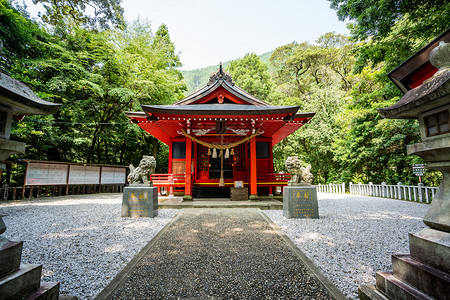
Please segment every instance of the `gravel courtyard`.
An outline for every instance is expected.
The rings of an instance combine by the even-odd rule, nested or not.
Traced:
[[[287,219],[282,216],[282,211],[263,211],[314,263],[346,296],[353,299],[357,297],[357,289],[359,285],[375,284],[375,271],[392,271],[391,255],[395,253],[409,254],[408,232],[416,232],[427,226],[422,221],[429,205],[398,200],[354,195],[332,194],[318,193],[320,219]]]
[[[43,263],[43,281],[61,281],[61,294],[75,295],[82,299],[93,299],[128,262],[177,214],[177,210],[160,209],[158,217],[151,219],[133,219],[120,217],[121,201],[122,194],[97,194],[51,198],[20,202],[0,203],[0,210],[10,215],[3,218],[9,229],[2,235],[11,240],[24,240],[23,263]],[[375,271],[387,271],[391,269],[390,255],[394,253],[408,253],[408,232],[415,232],[425,227],[422,220],[429,205],[380,198],[334,194],[319,194],[319,220],[289,219],[282,218],[282,211],[263,211],[307,255],[340,290],[350,298],[357,298],[357,286],[363,284],[375,284]]]
[[[22,258],[22,263],[35,263],[43,264],[43,281],[52,282],[60,282],[60,294],[65,295],[73,295],[81,299],[93,299],[134,256],[177,214],[178,210],[160,210],[157,218],[121,218],[121,208],[122,194],[97,194],[46,198],[42,198],[38,200],[18,202],[8,204],[0,203],[0,210],[10,215],[3,218],[8,228],[3,236],[14,241],[24,240],[24,248]]]

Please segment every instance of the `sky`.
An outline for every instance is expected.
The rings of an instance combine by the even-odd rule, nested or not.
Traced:
[[[330,2],[323,0],[229,0],[225,1],[211,0],[123,0],[122,4],[124,8],[126,21],[131,21],[137,18],[146,19],[150,21],[153,32],[163,23],[167,25],[171,39],[174,43],[183,65],[182,70],[190,70],[214,65],[230,60],[241,58],[248,53],[255,53],[259,55],[294,41],[301,42],[307,41],[313,43],[322,35],[329,32],[334,32],[348,35],[349,33],[345,23],[338,20],[336,12],[330,8]],[[31,14],[34,8],[31,0],[26,0]]]

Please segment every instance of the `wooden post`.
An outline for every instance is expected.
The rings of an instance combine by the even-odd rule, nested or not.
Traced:
[[[249,200],[259,201],[259,198],[257,194],[257,175],[256,154],[256,137],[253,137],[250,141],[250,198]]]
[[[192,143],[190,139],[186,137],[186,157],[185,162],[186,160],[185,169],[185,194],[183,198],[183,200],[188,201],[192,200],[192,196],[191,189],[192,185],[191,178],[192,178],[191,173],[192,150]]]
[[[22,195],[22,199],[26,198],[25,197],[25,189],[26,185],[27,173],[29,163],[27,162],[26,161],[25,173],[23,186]]]

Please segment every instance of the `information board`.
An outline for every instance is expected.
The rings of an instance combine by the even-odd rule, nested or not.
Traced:
[[[100,178],[100,167],[90,166],[86,166],[72,165],[70,166],[69,177],[69,184],[99,184]]]
[[[67,182],[67,175],[68,165],[58,164],[31,163],[30,163],[29,163],[27,168],[25,185],[65,185]]]
[[[104,167],[102,167],[101,178],[101,184],[125,184],[126,170],[125,168]]]
[[[413,164],[413,174],[415,174],[417,176],[424,176],[425,172],[425,165],[423,164]]]

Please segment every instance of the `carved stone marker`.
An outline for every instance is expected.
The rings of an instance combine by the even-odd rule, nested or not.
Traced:
[[[303,168],[300,161],[296,155],[292,157],[288,157],[285,163],[287,169],[291,175],[291,179],[288,183],[288,186],[283,187],[283,216],[287,218],[307,218],[318,219],[319,217],[317,194],[316,188],[310,185],[313,179],[311,172],[310,174],[311,164],[307,168]]]
[[[122,208],[121,217],[156,217],[158,213],[158,192],[157,187],[140,187],[133,186],[129,187],[125,187],[123,194]]]
[[[158,188],[153,186],[152,180],[150,182],[150,176],[155,172],[156,164],[156,159],[152,156],[143,156],[143,157],[137,169],[130,165],[130,169],[131,173],[128,175],[128,179],[130,186],[124,188],[122,206],[121,217],[156,217],[158,213]]]
[[[285,186],[283,189],[283,216],[287,218],[308,218],[317,219],[319,218],[319,214],[316,188],[312,186]]]

